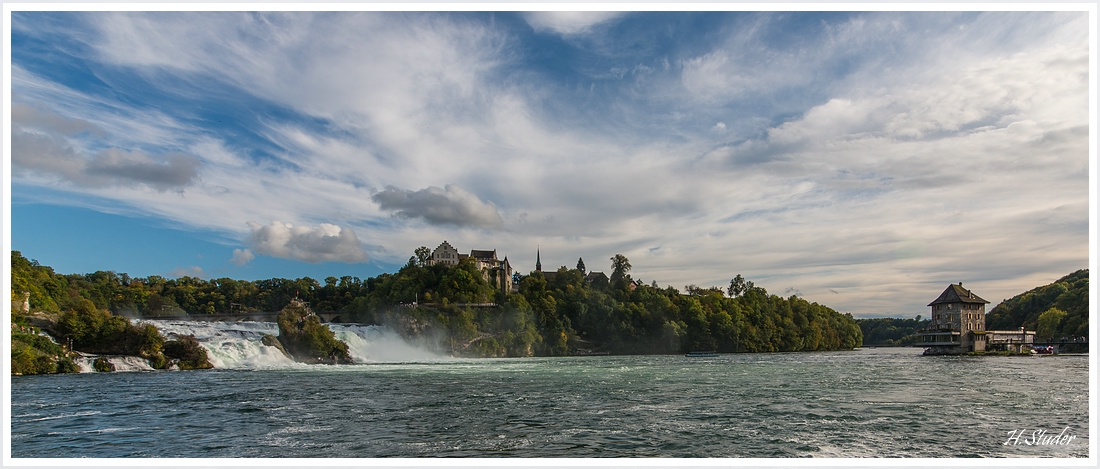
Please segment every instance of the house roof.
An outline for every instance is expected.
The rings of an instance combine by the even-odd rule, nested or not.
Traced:
[[[590,282],[594,281],[598,278],[603,277],[604,279],[608,279],[608,278],[603,272],[593,271],[594,272],[589,272],[586,277],[586,281]]]
[[[927,305],[932,306],[937,304],[958,303],[974,303],[985,304],[990,302],[979,297],[969,290],[963,288],[961,282],[958,284],[952,284],[935,300]]]
[[[494,260],[497,258],[496,254],[496,250],[489,251],[487,250],[471,250],[470,256],[476,259],[490,260]]]

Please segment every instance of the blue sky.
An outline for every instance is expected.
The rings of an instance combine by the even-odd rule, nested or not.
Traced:
[[[11,248],[67,274],[104,270],[149,275],[243,278],[371,276],[398,269],[418,246],[449,242],[460,250],[495,249],[523,272],[533,269],[536,245],[546,266],[574,266],[581,256],[590,270],[610,270],[610,257],[619,252],[630,258],[635,278],[670,285],[724,286],[738,273],[779,295],[795,294],[858,316],[913,316],[952,282],[961,282],[993,303],[1089,265],[1088,15],[1084,12],[437,12],[275,13],[245,12],[15,12],[11,16]]]

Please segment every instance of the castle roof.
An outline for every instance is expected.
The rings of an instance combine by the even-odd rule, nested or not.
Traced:
[[[952,284],[935,300],[927,305],[931,306],[939,304],[958,303],[972,303],[985,304],[990,302],[983,299],[974,294],[969,290],[963,288],[961,282],[958,284]]]
[[[481,260],[497,260],[496,250],[489,251],[485,250],[471,250],[470,257]]]

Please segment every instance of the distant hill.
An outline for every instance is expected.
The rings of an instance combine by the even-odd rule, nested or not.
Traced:
[[[893,318],[878,318],[856,319],[856,323],[860,326],[863,333],[863,344],[867,346],[907,346],[918,342],[920,338],[917,331],[926,327],[931,323],[927,320],[922,320],[919,314],[916,318],[909,319]]]
[[[1004,301],[988,312],[986,319],[986,330],[1009,330],[1024,327],[1028,330],[1038,330],[1040,315],[1054,307],[1066,313],[1053,328],[1053,337],[1083,337],[1088,335],[1089,303],[1088,293],[1089,287],[1089,269],[1082,269],[1066,276],[1049,285],[1038,287]]]

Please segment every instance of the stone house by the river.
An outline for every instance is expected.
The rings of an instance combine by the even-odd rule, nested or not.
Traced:
[[[975,351],[986,351],[987,333],[985,329],[985,306],[988,302],[963,287],[961,281],[958,285],[952,284],[935,300],[927,305],[931,308],[931,324],[927,329],[920,331],[922,341],[915,345],[926,347],[925,353],[932,355],[957,354]]]
[[[995,350],[1025,353],[1030,350],[1035,340],[1035,332],[1026,330],[1022,327],[1018,330],[985,330],[985,306],[988,302],[963,287],[961,282],[949,286],[937,299],[928,305],[931,309],[931,323],[928,328],[920,331],[921,341],[914,345],[925,347],[925,355],[946,355]]]

